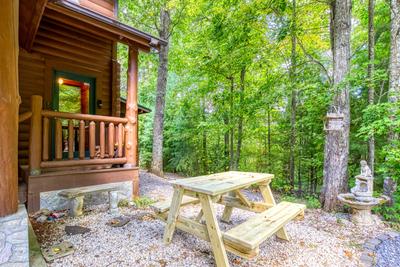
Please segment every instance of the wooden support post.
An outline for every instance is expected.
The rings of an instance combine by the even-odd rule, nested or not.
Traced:
[[[216,216],[210,196],[201,194],[199,196],[207,227],[208,233],[212,248],[217,267],[229,266],[229,264],[224,244],[222,238],[222,234],[219,228],[217,221]]]
[[[100,158],[104,158],[105,152],[105,124],[104,122],[100,122]]]
[[[20,100],[18,86],[18,1],[2,1],[0,12],[1,21],[0,26],[0,114],[0,131],[1,133],[0,146],[0,217],[6,216],[15,213],[18,207],[18,112]]]
[[[171,243],[173,234],[175,230],[177,218],[179,214],[180,204],[181,206],[184,190],[180,188],[175,188],[174,190],[174,194],[172,199],[169,213],[164,233],[164,238],[163,236],[164,243],[169,244]]]
[[[231,216],[233,211],[233,207],[229,205],[225,205],[222,217],[221,216],[221,221],[222,221],[226,223],[230,223]],[[236,197],[236,193],[234,192],[229,192],[228,195],[232,197]]]
[[[69,120],[68,123],[68,159],[70,159],[70,160],[74,158],[74,127],[73,120]]]
[[[62,124],[60,119],[56,119],[55,122],[55,159],[57,160],[61,160],[62,158],[63,145],[62,134]]]
[[[84,159],[85,157],[85,121],[81,120],[79,126],[79,157],[80,159]]]
[[[124,137],[123,134],[124,128],[122,123],[121,122],[118,126],[118,157],[122,157],[123,155],[123,141]]]
[[[30,175],[37,175],[41,173],[40,168],[42,149],[42,118],[41,114],[42,108],[42,97],[34,94],[31,98],[31,106],[32,110],[31,125],[30,133],[29,148],[29,157]]]
[[[138,144],[137,129],[137,120],[138,106],[137,102],[138,84],[138,50],[133,47],[129,47],[128,72],[127,96],[126,105],[126,117],[128,121],[125,127],[126,131],[125,156],[127,159],[127,163],[124,165],[130,167],[138,166],[137,148]]]
[[[92,120],[89,124],[89,151],[90,157],[92,160],[95,156],[95,122],[93,121]]]
[[[49,119],[45,117],[44,119],[43,117],[43,146],[42,157],[43,161],[48,161],[49,159],[49,124]]]
[[[109,123],[108,132],[108,145],[109,157],[112,158],[114,157],[114,142],[115,132],[114,125],[113,123]]]
[[[274,205],[275,207],[276,203],[271,190],[269,186],[269,184],[262,184],[258,186],[260,187],[259,188],[263,197],[265,203]],[[283,227],[277,231],[276,234],[277,237],[283,240],[289,241],[289,238],[287,233],[284,227]]]

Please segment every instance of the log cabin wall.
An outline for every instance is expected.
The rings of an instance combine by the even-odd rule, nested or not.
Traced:
[[[113,0],[68,0],[68,1],[79,4],[83,7],[87,8],[101,14],[109,17],[114,18],[116,17],[117,3],[117,1]]]
[[[96,78],[96,95],[95,99],[103,101],[100,109],[96,104],[96,114],[101,115],[112,115],[112,102],[113,88],[120,88],[115,82],[112,75],[119,75],[113,68],[113,59],[115,59],[115,44],[111,41],[62,24],[54,21],[46,17],[46,11],[41,22],[35,39],[33,44],[32,51],[28,52],[20,48],[19,65],[19,87],[21,98],[20,113],[30,110],[30,97],[35,94],[42,96],[44,100],[43,109],[50,109],[51,103],[54,70],[71,72],[77,74]],[[28,154],[30,122],[28,120],[20,124],[19,139],[19,165],[25,165],[28,163]],[[95,2],[111,2],[105,0]]]

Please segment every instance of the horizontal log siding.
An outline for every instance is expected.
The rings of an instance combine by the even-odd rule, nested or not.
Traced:
[[[44,99],[44,109],[48,109],[47,103],[51,103],[51,89],[48,80],[52,77],[45,77],[52,74],[52,65],[56,64],[56,69],[62,71],[72,71],[82,75],[88,75],[90,72],[96,74],[97,79],[96,100],[102,100],[103,105],[102,109],[96,108],[96,114],[99,115],[111,116],[112,92],[111,93],[112,78],[112,42],[103,38],[92,36],[81,30],[75,29],[71,27],[63,25],[44,16],[42,20],[32,50],[32,54],[21,49],[19,59],[19,83],[21,100],[20,113],[31,111],[30,102],[31,95],[41,95]],[[30,120],[26,120],[20,124],[19,139],[19,165],[25,165],[28,163],[28,155]]]

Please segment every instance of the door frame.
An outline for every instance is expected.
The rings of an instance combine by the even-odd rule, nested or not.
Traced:
[[[87,83],[90,85],[89,90],[89,103],[88,108],[89,114],[96,114],[96,77],[91,76],[87,75],[74,73],[72,72],[53,69],[52,72],[52,80],[51,97],[51,101],[50,106],[53,111],[59,111],[59,86],[58,79],[63,78],[80,82]],[[53,119],[50,123],[51,131],[51,157],[54,158],[55,156],[55,125]],[[78,151],[74,151],[74,157],[78,157]],[[63,158],[66,158],[68,154],[65,152],[63,152]],[[89,156],[89,151],[85,151],[85,156]]]
[[[62,71],[53,69],[52,81],[53,87],[52,85],[51,100],[51,107],[53,111],[58,111],[59,107],[59,87],[58,78],[64,78],[69,80],[73,80],[90,84],[89,93],[89,114],[96,114],[96,79],[95,77],[79,74],[66,71]]]

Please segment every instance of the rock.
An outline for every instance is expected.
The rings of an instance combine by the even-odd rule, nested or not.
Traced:
[[[45,215],[39,215],[41,216],[37,217],[36,221],[42,223],[46,222],[47,220],[47,216]]]
[[[127,224],[130,220],[130,218],[126,217],[117,217],[112,219],[106,224],[113,227],[121,227]]]
[[[72,244],[73,243],[67,242],[69,241],[64,241],[64,242],[54,245],[47,249],[42,250],[42,253],[46,261],[49,262],[59,258],[67,256],[73,254],[75,250]]]
[[[66,234],[71,235],[84,234],[90,232],[90,229],[85,227],[79,226],[65,226],[65,230]]]

